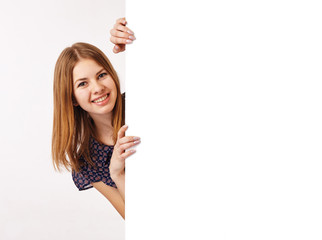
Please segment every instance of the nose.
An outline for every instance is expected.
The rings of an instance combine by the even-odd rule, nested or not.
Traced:
[[[97,81],[93,81],[92,86],[92,93],[95,94],[99,94],[103,92],[104,88],[104,86]]]

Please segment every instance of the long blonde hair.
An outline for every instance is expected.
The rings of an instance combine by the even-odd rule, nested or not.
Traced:
[[[74,43],[71,47],[67,47],[60,55],[56,63],[54,74],[54,85],[53,89],[54,101],[54,112],[52,140],[52,157],[54,166],[56,170],[61,170],[61,166],[69,170],[79,171],[82,164],[79,157],[83,156],[88,163],[93,164],[90,158],[89,140],[91,136],[97,139],[94,122],[89,116],[89,114],[81,108],[73,105],[73,70],[77,62],[81,59],[91,59],[95,61],[105,69],[112,77],[116,86],[117,92],[117,97],[113,112],[113,117],[112,124],[114,129],[113,134],[114,143],[117,139],[117,132],[124,123],[124,107],[122,103],[122,96],[120,90],[120,85],[118,77],[114,69],[106,55],[99,49],[91,44],[83,43]]]

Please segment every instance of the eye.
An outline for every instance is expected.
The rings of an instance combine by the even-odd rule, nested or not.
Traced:
[[[98,77],[98,79],[102,78],[108,75],[105,71],[104,73],[101,73]]]
[[[83,82],[79,83],[77,87],[81,87],[85,86],[86,82]]]

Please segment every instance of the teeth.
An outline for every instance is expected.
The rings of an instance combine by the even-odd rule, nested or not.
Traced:
[[[107,95],[98,99],[92,102],[98,103],[105,100],[108,96],[108,93]]]

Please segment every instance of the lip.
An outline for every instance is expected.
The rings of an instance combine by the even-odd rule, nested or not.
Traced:
[[[97,105],[104,105],[108,102],[110,98],[110,93],[107,93],[106,94],[99,96],[101,97],[96,98],[93,100],[91,102]],[[93,101],[97,101],[96,100],[106,96],[108,94],[109,94],[109,95],[106,99],[102,101],[97,103]]]

